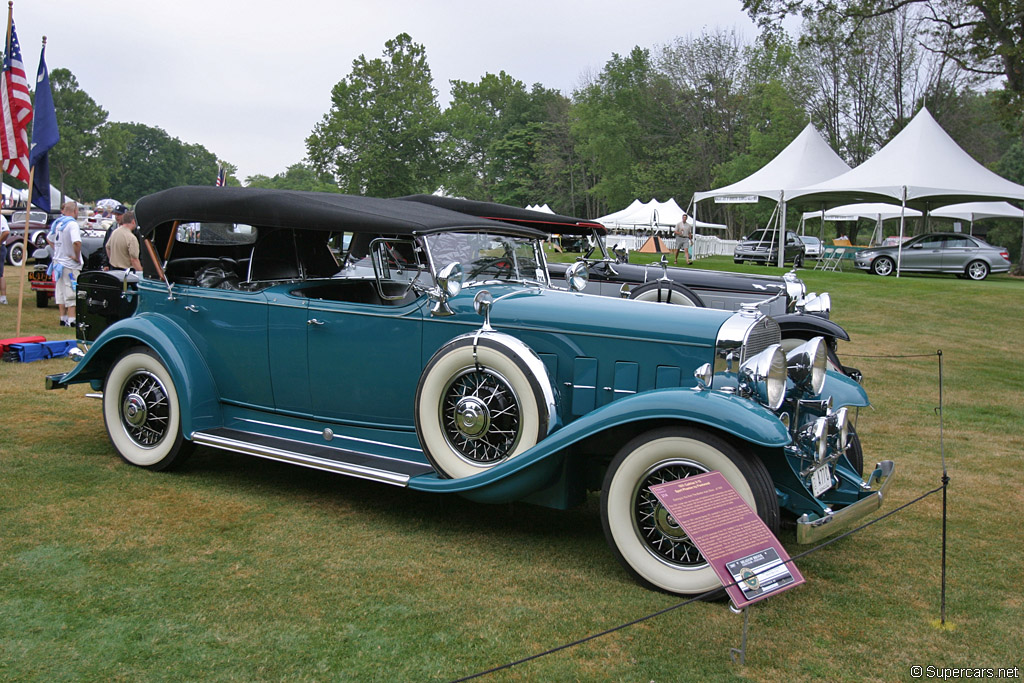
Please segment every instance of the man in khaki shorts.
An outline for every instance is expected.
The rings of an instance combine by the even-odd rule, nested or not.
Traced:
[[[60,311],[60,326],[74,327],[76,323],[76,282],[83,265],[81,253],[81,232],[76,219],[78,215],[78,204],[74,201],[67,201],[62,208],[62,215],[52,223],[47,239],[54,246],[54,254],[51,264],[52,271],[55,281],[54,297]]]
[[[111,234],[106,246],[106,250],[110,267],[114,269],[123,269],[134,268],[137,272],[141,272],[140,253],[139,242],[134,232],[136,227],[136,219],[133,211],[125,211],[120,224]]]

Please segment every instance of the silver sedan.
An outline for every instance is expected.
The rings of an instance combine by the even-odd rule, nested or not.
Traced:
[[[977,237],[956,233],[933,233],[915,237],[903,243],[901,254],[898,246],[870,248],[858,252],[855,257],[855,267],[877,275],[886,276],[896,271],[898,260],[900,272],[920,272],[951,273],[974,280],[983,280],[991,273],[1008,272],[1011,265],[1008,252],[1005,248],[991,245]]]

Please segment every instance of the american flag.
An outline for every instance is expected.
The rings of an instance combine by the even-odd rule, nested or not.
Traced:
[[[226,173],[224,167],[219,167],[218,172],[215,183],[215,186],[220,187],[225,186],[226,182]]]
[[[29,176],[28,159],[29,149],[28,126],[32,119],[32,104],[29,92],[29,87],[14,24],[12,19],[10,34],[10,47],[4,57],[2,77],[0,81],[0,105],[3,109],[0,113],[0,151],[3,161],[3,170],[10,175],[23,181],[27,182]]]

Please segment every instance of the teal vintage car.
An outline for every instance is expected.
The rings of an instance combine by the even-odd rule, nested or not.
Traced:
[[[649,490],[652,485],[714,470],[722,473],[773,531],[784,514],[796,522],[798,542],[813,542],[878,508],[894,467],[886,460],[862,478],[863,454],[852,425],[858,409],[869,404],[862,386],[826,367],[824,342],[818,337],[784,354],[777,323],[751,306],[735,313],[583,295],[583,264],[568,275],[569,290],[550,286],[539,230],[409,201],[316,193],[238,188],[181,187],[146,196],[136,204],[143,247],[143,276],[115,273],[83,274],[79,286],[79,334],[89,350],[71,372],[46,378],[49,389],[85,382],[102,391],[102,413],[113,447],[127,463],[157,471],[180,464],[196,444],[438,494],[457,494],[482,503],[521,501],[567,509],[599,490],[604,531],[617,560],[643,585],[678,594],[699,594],[720,586],[718,578]]]

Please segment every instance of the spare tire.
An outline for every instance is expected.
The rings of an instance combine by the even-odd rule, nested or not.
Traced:
[[[450,478],[460,478],[476,474],[518,455],[532,447],[546,437],[554,423],[555,413],[554,391],[542,361],[527,345],[512,336],[494,332],[478,332],[457,337],[446,344],[434,354],[421,375],[415,398],[415,417],[417,432],[424,453],[440,475]]]
[[[705,307],[699,296],[686,287],[677,283],[665,280],[656,280],[637,287],[630,292],[629,298],[634,300],[658,302],[689,306]]]

